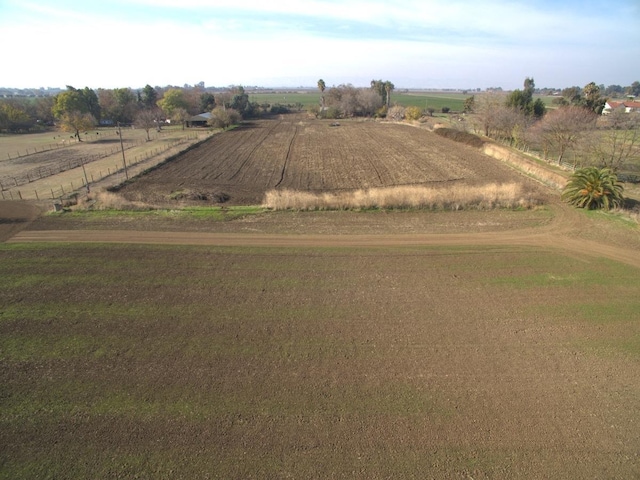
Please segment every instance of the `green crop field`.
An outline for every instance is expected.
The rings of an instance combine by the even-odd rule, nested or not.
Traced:
[[[466,94],[458,93],[396,93],[392,93],[392,102],[406,107],[411,106],[416,106],[424,110],[432,108],[437,112],[441,111],[443,107],[449,107],[450,111],[462,112],[465,99],[473,95],[473,93]]]
[[[392,92],[392,103],[404,106],[416,106],[423,109],[432,108],[439,112],[444,107],[448,107],[453,111],[462,111],[465,99],[474,94],[472,92],[467,95],[460,93],[442,93],[430,92],[426,93],[396,92]],[[320,104],[320,92],[312,91],[306,92],[288,92],[250,93],[250,101],[260,104],[266,103],[272,105],[276,104],[291,105],[302,104],[304,108]]]

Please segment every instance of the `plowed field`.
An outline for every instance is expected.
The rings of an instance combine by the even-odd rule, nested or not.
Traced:
[[[338,126],[331,126],[331,122],[314,120],[298,116],[291,116],[278,119],[257,121],[217,136],[199,147],[149,174],[123,189],[123,194],[129,199],[160,203],[166,202],[183,192],[211,197],[215,194],[227,194],[231,204],[255,204],[261,202],[266,191],[273,189],[287,189],[320,192],[404,185],[430,185],[456,182],[470,184],[516,181],[522,178],[502,164],[470,148],[440,137],[428,131],[407,126],[372,122],[343,122]]]

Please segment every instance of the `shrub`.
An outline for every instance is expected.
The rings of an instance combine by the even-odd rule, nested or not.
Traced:
[[[410,106],[405,109],[405,119],[410,120],[416,120],[420,119],[422,115],[422,111],[419,107],[415,106]]]
[[[388,111],[388,109],[386,105],[385,105],[381,107],[376,111],[374,116],[377,118],[386,118]]]
[[[211,112],[212,116],[207,122],[212,126],[216,128],[221,128],[225,129],[232,125],[239,123],[241,116],[238,111],[230,108],[225,109],[221,107],[217,107]]]
[[[450,112],[450,107],[446,106],[444,106],[444,108],[443,106],[441,110],[443,114],[444,112],[445,114]]]
[[[387,118],[391,120],[398,121],[402,121],[405,117],[405,107],[399,106],[400,105],[396,105],[388,109],[387,116]]]

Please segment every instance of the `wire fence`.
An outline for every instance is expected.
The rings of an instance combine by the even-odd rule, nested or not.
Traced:
[[[78,145],[77,139],[72,135],[68,137],[68,138],[60,133],[52,138],[57,142],[26,147],[24,151],[19,150],[6,152],[6,160],[14,160],[38,154],[66,148],[73,146]],[[101,130],[100,132],[92,133],[86,132],[82,134],[83,138],[82,142],[91,143],[101,141],[118,135],[115,130],[112,132]]]
[[[28,199],[45,200],[60,200],[64,197],[70,195],[74,192],[87,187],[87,180],[91,185],[113,175],[121,174],[125,176],[127,169],[140,163],[162,154],[180,145],[191,143],[201,137],[198,132],[173,141],[135,156],[126,159],[126,167],[122,160],[117,161],[113,166],[107,165],[96,172],[89,173],[79,172],[77,179],[51,188],[43,189],[20,189],[14,188],[26,184],[4,186],[0,191],[0,195],[3,200],[24,200]],[[82,161],[70,162],[52,175],[83,166]],[[110,153],[109,155],[100,155],[100,159],[114,154]],[[147,142],[143,141],[132,146],[137,146]],[[116,148],[115,153],[120,152],[121,148]],[[39,179],[35,177],[29,183]]]
[[[6,176],[0,179],[0,192],[13,188],[25,185],[44,178],[48,177],[89,164],[94,161],[109,157],[118,153],[123,149],[119,146],[115,146],[96,154],[80,156],[75,158],[69,158],[63,162],[58,162],[54,165],[40,166],[30,169],[19,175]],[[125,151],[129,150],[147,143],[145,139],[132,140],[127,141],[124,147]],[[176,142],[180,142],[183,140],[177,140],[169,144],[175,146]],[[41,150],[36,153],[46,152],[51,150]],[[191,134],[186,138],[191,139],[194,134]],[[33,151],[30,156],[37,152]]]

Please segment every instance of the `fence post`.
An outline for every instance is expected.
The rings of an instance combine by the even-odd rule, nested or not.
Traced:
[[[19,199],[22,200],[22,196],[20,191],[19,190],[17,191]]]
[[[34,190],[35,195],[37,200],[39,201],[39,197],[37,191],[38,190]]]
[[[51,193],[52,197],[50,198],[55,199],[55,197],[53,189],[51,189]]]

